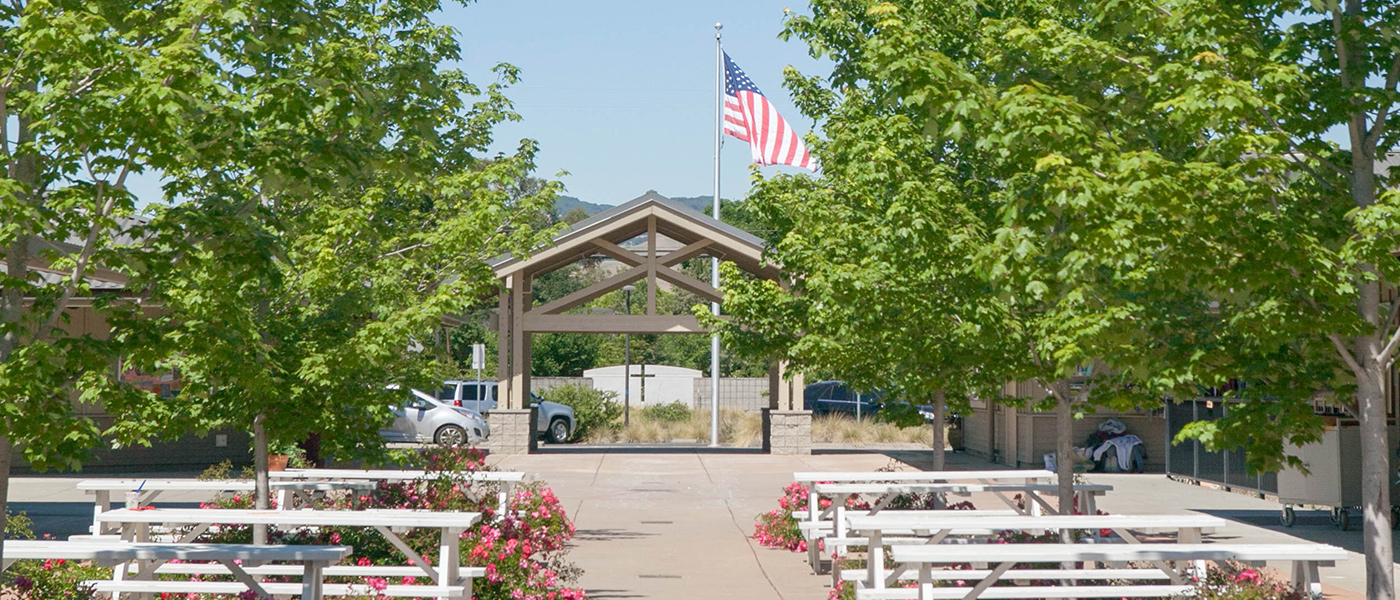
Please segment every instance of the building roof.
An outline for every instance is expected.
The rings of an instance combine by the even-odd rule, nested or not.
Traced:
[[[504,254],[489,263],[499,279],[515,273],[542,274],[590,256],[611,254],[598,241],[619,245],[647,232],[650,219],[655,218],[657,233],[687,246],[707,241],[704,250],[695,255],[708,255],[734,262],[743,269],[763,276],[776,277],[777,270],[763,261],[763,243],[761,239],[746,231],[701,213],[650,190],[638,198],[594,215],[575,224],[554,239],[550,245],[537,250],[530,256],[523,259]]]

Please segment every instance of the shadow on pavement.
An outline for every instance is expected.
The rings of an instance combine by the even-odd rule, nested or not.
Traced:
[[[47,534],[56,539],[64,540],[73,535],[89,533],[93,518],[93,502],[11,502],[6,506],[12,514],[23,513],[33,522],[33,532],[37,538]],[[164,508],[198,508],[200,504],[179,502],[167,503],[158,502],[154,505]]]
[[[656,533],[641,532],[618,529],[580,529],[575,532],[574,539],[580,541],[613,541],[638,539],[660,535]]]
[[[631,590],[607,589],[589,589],[587,592],[589,598],[596,599],[629,598],[637,598],[648,597],[643,594],[637,593]]]
[[[736,455],[765,454],[760,448],[712,447],[701,445],[673,445],[613,444],[576,444],[565,446],[543,446],[531,452],[533,454],[585,454],[598,453],[621,454],[731,454]]]
[[[1286,534],[1307,542],[1328,544],[1341,547],[1353,552],[1364,553],[1360,514],[1353,512],[1351,528],[1346,531],[1340,530],[1332,523],[1327,511],[1300,510],[1296,512],[1296,521],[1293,527],[1284,527],[1280,521],[1280,514],[1277,510],[1221,509],[1192,509],[1197,512]],[[1214,540],[1228,539],[1216,535],[1206,536]],[[1400,536],[1396,536],[1395,542],[1400,543]]]

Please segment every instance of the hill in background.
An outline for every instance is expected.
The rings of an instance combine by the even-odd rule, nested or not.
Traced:
[[[564,215],[577,208],[582,208],[588,215],[592,215],[613,207],[614,206],[584,201],[576,197],[561,195],[556,199],[555,210],[557,214]],[[712,196],[684,197],[671,197],[671,199],[695,210],[702,213],[707,213],[708,209],[712,204]]]

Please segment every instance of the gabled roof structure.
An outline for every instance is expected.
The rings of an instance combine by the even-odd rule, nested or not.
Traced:
[[[650,191],[636,199],[583,220],[525,259],[505,255],[490,263],[501,285],[498,319],[498,388],[505,405],[490,413],[497,419],[528,418],[532,334],[554,332],[619,334],[706,333],[693,314],[658,314],[655,292],[663,281],[714,302],[723,300],[715,287],[675,267],[691,258],[710,256],[733,262],[743,270],[765,279],[780,280],[780,271],[764,261],[762,239]],[[533,278],[585,259],[601,256],[620,262],[622,270],[595,284],[537,307],[532,296]],[[647,280],[645,308],[630,315],[568,313],[592,300],[638,280]],[[799,411],[802,386],[801,374],[785,375],[785,363],[779,363],[770,372],[770,408],[791,411]],[[525,452],[533,442],[533,436],[493,433],[493,452]],[[622,245],[645,235],[644,252],[626,248]],[[657,242],[665,238],[673,241],[668,252],[659,250]],[[520,424],[504,427],[509,430],[534,431]]]
[[[657,315],[655,304],[658,279],[712,301],[721,301],[720,293],[709,284],[675,268],[684,261],[700,256],[716,256],[760,277],[778,279],[779,271],[764,262],[762,241],[754,235],[650,191],[640,197],[579,222],[544,248],[523,260],[507,255],[491,263],[496,276],[512,294],[518,285],[522,296],[518,305],[523,332],[658,333],[704,333],[692,315]],[[596,255],[622,262],[626,269],[594,285],[544,305],[534,307],[530,297],[530,282],[537,276]],[[563,313],[633,282],[645,279],[648,283],[645,311],[638,315],[567,315]],[[657,241],[661,235],[683,244],[679,249],[663,254],[657,251]],[[647,239],[646,252],[637,252],[621,247],[624,242],[645,235]],[[500,314],[515,313],[515,306],[504,307]]]

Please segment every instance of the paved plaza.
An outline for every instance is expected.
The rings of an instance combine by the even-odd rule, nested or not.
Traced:
[[[927,450],[820,450],[812,456],[784,456],[690,449],[594,448],[574,446],[538,454],[500,457],[491,460],[502,469],[523,471],[552,485],[575,521],[578,532],[570,559],[585,570],[580,583],[594,599],[693,598],[700,590],[719,598],[825,599],[829,590],[829,577],[811,574],[803,554],[761,547],[749,539],[756,514],[772,509],[794,471],[874,470],[898,461],[906,468],[927,467]],[[1244,543],[1320,542],[1341,546],[1352,552],[1352,559],[1322,572],[1329,598],[1362,598],[1364,583],[1360,530],[1341,532],[1330,526],[1325,513],[1300,512],[1297,527],[1286,530],[1278,524],[1276,502],[1172,481],[1161,475],[1104,475],[1088,475],[1090,482],[1111,484],[1116,489],[1100,500],[1100,508],[1113,514],[1176,514],[1198,512],[1229,519],[1231,525],[1206,539]],[[91,503],[73,488],[79,477],[39,477],[14,479],[10,495],[12,509],[29,511],[40,529],[61,535],[82,532],[91,520]],[[990,468],[988,464],[963,455],[949,455],[949,469]],[[163,495],[163,502],[198,503],[201,495]],[[980,507],[997,508],[998,502],[990,496],[972,498]]]

